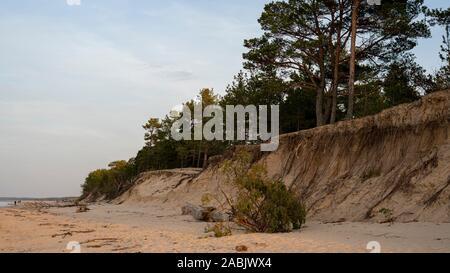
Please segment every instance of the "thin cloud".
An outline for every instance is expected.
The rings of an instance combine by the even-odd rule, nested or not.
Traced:
[[[81,0],[66,0],[66,4],[70,6],[80,6],[81,4]]]

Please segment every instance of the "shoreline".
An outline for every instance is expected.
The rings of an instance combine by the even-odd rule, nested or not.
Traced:
[[[385,224],[348,222],[327,224],[316,222],[308,222],[302,230],[289,233],[275,234],[265,234],[247,233],[240,229],[233,229],[233,236],[214,238],[204,232],[207,223],[194,221],[190,216],[182,216],[178,208],[154,203],[142,205],[118,205],[102,204],[89,206],[90,211],[83,213],[76,213],[74,207],[33,209],[13,208],[0,208],[0,252],[9,252],[18,253],[25,252],[62,253],[71,252],[65,248],[70,241],[80,242],[81,252],[152,253],[206,252],[219,253],[236,253],[236,246],[245,245],[250,253],[342,253],[368,253],[367,244],[372,241],[380,242],[382,252],[450,252],[450,223],[435,224],[431,223],[403,223]]]

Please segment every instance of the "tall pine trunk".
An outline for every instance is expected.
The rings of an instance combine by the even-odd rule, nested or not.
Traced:
[[[204,154],[203,165],[203,169],[207,169],[206,168],[208,164],[208,148],[205,148]]]
[[[332,96],[332,107],[331,111],[330,124],[335,124],[337,117],[337,95],[339,83],[339,77],[340,59],[342,48],[342,27],[344,8],[343,3],[339,0],[339,7],[340,11],[339,16],[339,23],[337,27],[337,33],[336,38],[337,38],[335,51],[334,54],[334,69],[333,73]]]
[[[202,147],[202,142],[200,142],[198,153],[197,164],[197,168],[200,168],[201,157]]]
[[[350,68],[349,75],[348,106],[346,118],[351,120],[353,117],[354,105],[355,77],[356,55],[356,41],[358,18],[358,13],[360,4],[360,0],[353,0],[352,12],[351,47]]]
[[[323,108],[324,108],[324,93],[326,82],[325,59],[325,55],[324,48],[321,46],[319,50],[320,51],[319,58],[320,75],[319,79],[320,81],[318,85],[316,87],[316,123],[317,127],[321,126],[325,124]]]
[[[324,125],[323,116],[323,89],[320,87],[318,87],[316,91],[316,123],[317,127]]]

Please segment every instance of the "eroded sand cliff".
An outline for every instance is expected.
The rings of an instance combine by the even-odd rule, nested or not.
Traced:
[[[255,154],[255,163],[264,163],[271,177],[282,179],[286,184],[296,190],[307,207],[309,219],[332,222],[337,221],[383,221],[391,219],[400,222],[420,221],[425,222],[450,222],[450,136],[449,132],[450,110],[450,91],[442,91],[425,97],[414,103],[401,105],[372,116],[281,136],[279,149],[271,153],[260,153],[258,147],[245,147]],[[200,203],[201,198],[205,193],[220,194],[218,186],[226,187],[220,168],[221,160],[217,160],[204,171],[196,169],[150,172],[142,174],[137,181],[136,185],[114,202],[121,203],[134,203],[154,201],[180,204],[188,202]],[[234,157],[231,150],[225,157]]]

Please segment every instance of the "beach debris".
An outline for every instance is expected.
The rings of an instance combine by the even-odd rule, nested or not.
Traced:
[[[211,221],[214,222],[227,222],[231,220],[231,218],[229,214],[227,213],[225,213],[215,210],[211,212],[209,216]]]
[[[267,247],[269,246],[265,243],[254,242],[253,245],[255,245],[257,247]]]
[[[49,200],[45,201],[23,201],[25,202],[19,201],[17,203],[17,207],[19,207],[25,209],[36,210],[40,212],[44,212],[43,209],[56,208],[76,207],[78,202],[75,200],[57,200],[55,201]]]
[[[73,224],[62,223],[64,224],[58,224],[58,226],[71,228],[75,228],[77,226]]]
[[[71,231],[69,230],[62,230],[60,231],[64,233],[56,234],[52,235],[52,238],[58,237],[62,236],[60,237],[64,238],[68,236],[74,236],[72,235],[76,233],[83,234],[92,233],[96,231],[91,229],[90,229],[88,230]]]
[[[90,248],[101,248],[106,246],[110,246],[119,241],[119,239],[115,238],[97,238],[93,239],[90,239],[83,242],[80,242],[80,245],[85,245],[85,247]]]
[[[236,246],[235,250],[238,252],[244,252],[248,251],[248,247],[244,245],[240,245]]]
[[[194,219],[201,221],[206,221],[207,218],[209,213],[210,213],[215,209],[213,208],[207,208],[195,205],[188,203],[186,205],[182,207],[182,215],[189,215],[193,216]]]
[[[93,239],[90,239],[79,243],[82,244],[88,244],[90,243],[102,241],[103,242],[116,242],[120,239],[114,238],[97,238]]]
[[[341,224],[347,221],[347,219],[345,218],[340,218],[336,220],[324,221],[323,220],[323,224]]]
[[[112,251],[119,252],[129,252],[134,249],[141,247],[141,245],[135,244],[137,245],[128,246],[113,248]]]
[[[68,231],[69,232],[65,232],[60,234],[53,234],[52,237],[53,238],[61,236],[63,238],[68,237],[66,236],[71,236],[73,235],[72,232]]]
[[[76,213],[82,213],[86,212],[90,210],[86,205],[79,205],[76,211]]]
[[[79,233],[83,234],[96,232],[95,231],[94,229],[89,229],[87,230],[83,230],[73,231],[70,232],[74,233]]]
[[[15,216],[13,217],[20,217],[24,218],[27,217],[21,214],[17,213],[13,215]]]
[[[221,212],[217,210],[217,208],[209,206],[199,206],[188,203],[186,205],[182,207],[182,215],[190,215],[195,219],[199,221],[212,222],[225,222],[230,220],[230,215],[227,213]]]

